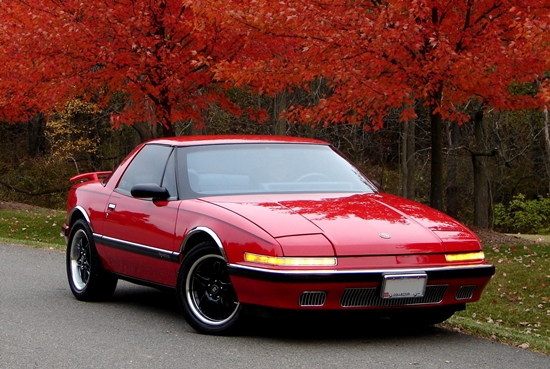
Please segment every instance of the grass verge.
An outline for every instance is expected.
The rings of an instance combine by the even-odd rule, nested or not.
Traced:
[[[449,328],[522,348],[528,349],[550,355],[550,245],[508,245],[484,249],[487,259],[496,265],[496,272],[483,294],[482,299],[478,302],[468,305],[465,311],[457,313],[443,325]]]
[[[22,244],[40,248],[45,248],[63,250],[65,249],[65,241],[61,234],[61,226],[65,220],[65,212],[49,209],[38,208],[30,210],[0,209],[0,241],[4,242]]]

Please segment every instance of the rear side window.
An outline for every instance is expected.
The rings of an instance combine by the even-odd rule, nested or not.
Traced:
[[[129,195],[132,187],[137,184],[153,183],[161,186],[169,157],[173,149],[169,146],[151,144],[144,147],[131,162],[120,180],[116,190],[121,193]],[[172,193],[173,185],[169,189],[171,196],[175,196]],[[172,159],[171,163],[174,165]]]

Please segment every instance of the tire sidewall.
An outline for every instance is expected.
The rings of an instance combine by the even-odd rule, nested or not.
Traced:
[[[91,231],[89,227],[85,222],[81,220],[77,220],[71,228],[71,230],[67,245],[66,256],[66,266],[68,281],[72,292],[77,298],[81,299],[85,297],[88,290],[92,281],[93,283],[93,274],[95,270],[95,266],[92,260],[90,262],[90,275],[88,280],[84,287],[80,289],[76,286],[74,282],[74,277],[71,262],[71,254],[73,250],[74,245],[73,244],[75,236],[80,230],[84,231],[88,240],[89,248],[90,248],[89,255],[90,260],[91,258],[93,244]]]
[[[66,257],[66,268],[69,285],[72,293],[78,300],[87,301],[98,301],[105,300],[111,297],[117,285],[117,278],[110,273],[104,270],[93,239],[93,234],[89,225],[84,219],[78,219],[72,226],[67,246]],[[89,278],[85,286],[80,289],[75,285],[73,272],[71,264],[71,253],[73,249],[74,238],[80,231],[84,232],[88,241],[89,251],[88,255],[90,267]]]
[[[188,323],[197,331],[201,333],[220,335],[226,335],[235,333],[243,308],[242,304],[239,304],[236,310],[227,320],[222,323],[215,322],[209,323],[205,322],[207,319],[197,316],[199,313],[197,308],[191,306],[192,303],[187,293],[187,287],[189,282],[190,274],[198,266],[197,262],[202,259],[210,257],[216,257],[225,261],[220,254],[219,250],[213,242],[207,241],[194,246],[184,258],[179,270],[177,282],[177,297],[178,303]]]

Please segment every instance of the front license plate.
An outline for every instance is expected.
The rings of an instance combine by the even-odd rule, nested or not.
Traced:
[[[406,298],[410,298],[423,297],[425,292],[427,280],[427,274],[402,274],[400,275],[384,275],[381,292],[381,297],[385,299]]]

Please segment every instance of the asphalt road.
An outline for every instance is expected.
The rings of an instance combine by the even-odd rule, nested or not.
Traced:
[[[309,319],[256,319],[242,335],[233,337],[216,337],[197,334],[187,324],[179,312],[173,295],[126,283],[120,283],[112,301],[104,303],[85,303],[75,300],[68,287],[64,267],[64,253],[35,249],[23,246],[0,245],[0,368],[312,368],[530,368],[550,369],[550,357],[437,328],[429,328],[421,332],[407,332],[378,322],[362,321],[319,322]]]

